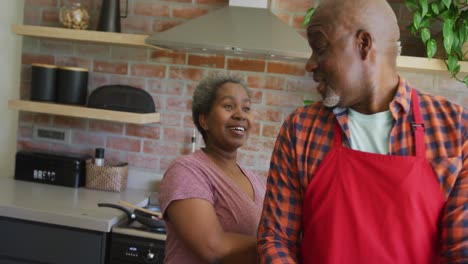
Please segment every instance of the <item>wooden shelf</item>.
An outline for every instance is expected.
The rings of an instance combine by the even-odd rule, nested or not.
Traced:
[[[151,45],[146,44],[145,40],[149,35],[132,34],[122,33],[106,32],[87,30],[81,30],[53,27],[22,25],[12,25],[12,31],[17,34],[25,36],[49,38],[56,39],[71,40],[92,42],[99,43],[113,44],[134,46],[152,48],[166,50],[166,49]]]
[[[9,100],[8,105],[9,109],[13,109],[30,112],[58,115],[102,120],[126,123],[140,124],[159,123],[160,121],[160,113],[142,113],[144,114],[119,111],[115,111],[91,108],[81,106],[77,106],[60,104],[39,102],[23,100]]]
[[[433,71],[444,72],[448,73],[444,60],[438,59],[433,59],[429,60],[426,58],[420,57],[402,56],[397,57],[397,67],[401,70],[414,70]],[[468,73],[468,61],[460,61],[461,68],[460,72],[464,73]]]

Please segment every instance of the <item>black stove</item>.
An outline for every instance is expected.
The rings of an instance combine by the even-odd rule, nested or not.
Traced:
[[[109,257],[109,264],[138,264],[142,263],[147,264],[163,264],[165,243],[166,237],[166,232],[165,228],[153,228],[143,225],[136,221],[132,221],[132,222],[119,225],[113,227],[111,233]]]

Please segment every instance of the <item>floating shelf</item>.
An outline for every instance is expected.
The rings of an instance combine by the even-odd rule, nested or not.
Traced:
[[[113,44],[134,46],[152,48],[166,50],[166,49],[151,45],[145,44],[145,39],[149,36],[147,35],[122,33],[106,32],[87,30],[68,29],[64,28],[39,26],[23,25],[12,25],[12,31],[19,35],[57,39],[70,40],[83,41],[99,43]]]
[[[126,123],[140,124],[159,123],[160,121],[160,113],[142,113],[144,114],[99,109],[77,106],[61,104],[39,102],[23,100],[9,100],[8,105],[9,109],[13,109],[30,112],[58,115],[102,120]]]
[[[444,60],[438,59],[434,59],[428,60],[428,58],[420,57],[402,56],[397,57],[397,67],[402,70],[417,70],[446,72],[448,73]],[[460,72],[464,73],[468,73],[468,62],[466,61],[459,62],[461,67]]]

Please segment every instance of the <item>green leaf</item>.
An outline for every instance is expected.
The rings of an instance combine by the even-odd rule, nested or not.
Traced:
[[[453,25],[453,22],[450,20],[446,20],[444,23],[443,29],[443,33],[444,47],[446,51],[447,54],[450,54],[452,49],[452,46],[454,42],[454,33],[452,29]]]
[[[455,56],[451,55],[449,55],[448,60],[448,68],[450,72],[451,74],[452,72],[452,77],[456,66],[457,66],[458,62],[458,60]]]
[[[453,76],[455,76],[459,73],[461,69],[461,65],[456,65],[456,66],[453,72],[452,71]]]
[[[466,76],[464,80],[466,86],[468,89],[468,76]]]
[[[406,0],[405,3],[406,6],[409,11],[413,12],[419,10],[419,5],[418,5],[416,0]]]
[[[434,14],[437,15],[439,14],[439,8],[437,3],[433,2],[431,5],[431,8]]]
[[[424,44],[426,44],[427,40],[430,39],[431,36],[430,31],[428,28],[423,28],[421,31],[421,38]]]
[[[465,20],[458,29],[458,35],[460,43],[464,43],[466,39],[467,35],[466,37],[466,31],[467,33],[466,27],[468,26]]]
[[[437,44],[435,40],[433,39],[431,39],[427,42],[426,47],[427,53],[427,57],[430,59],[434,56],[437,50]]]
[[[311,17],[315,11],[315,8],[313,7],[309,9],[306,14],[302,23],[303,28],[304,27],[308,26],[308,25],[310,21]]]
[[[413,24],[416,30],[419,30],[420,25],[421,21],[422,17],[421,19],[421,14],[417,11],[416,11],[413,16]]]
[[[450,0],[442,0],[442,1],[447,8],[448,9],[449,9],[452,1]]]
[[[427,0],[420,0],[420,4],[422,9],[421,12],[421,16],[423,17],[427,14],[429,6]]]

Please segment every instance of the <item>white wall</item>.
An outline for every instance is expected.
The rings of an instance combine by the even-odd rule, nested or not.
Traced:
[[[23,19],[23,14],[24,0],[7,0],[0,9],[0,39],[1,43],[0,54],[0,146],[0,177],[12,177],[14,173],[14,165],[16,149],[16,135],[18,120],[18,111],[8,109],[8,99],[15,99],[19,98],[20,78],[21,42],[21,38],[11,32],[11,25],[22,23]]]

